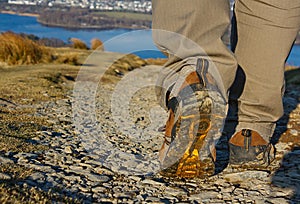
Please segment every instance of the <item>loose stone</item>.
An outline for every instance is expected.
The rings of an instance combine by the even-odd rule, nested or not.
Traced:
[[[0,156],[0,164],[10,164],[14,163],[13,160],[12,160],[9,158],[4,157]]]
[[[4,173],[0,173],[0,180],[9,180],[13,178],[9,175]]]
[[[94,182],[100,182],[102,183],[107,182],[111,179],[107,176],[100,175],[90,174],[86,174],[85,176],[90,180]]]
[[[67,154],[72,154],[73,152],[72,147],[71,146],[67,146],[64,148],[64,152]]]

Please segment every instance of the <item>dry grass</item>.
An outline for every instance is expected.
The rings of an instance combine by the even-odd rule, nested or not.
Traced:
[[[80,203],[79,200],[73,199],[63,195],[59,195],[59,189],[57,189],[57,192],[51,191],[45,192],[36,188],[29,187],[26,183],[26,179],[34,172],[32,169],[26,168],[16,164],[2,164],[0,167],[0,172],[10,176],[11,179],[9,179],[4,182],[0,180],[0,203],[19,203],[17,204],[30,203],[34,204],[37,203],[50,203],[54,202],[69,203]]]
[[[5,32],[0,34],[0,61],[1,61],[8,65],[34,64],[44,62],[50,62],[51,60],[51,55],[47,48],[38,44],[27,38],[22,37],[19,35],[12,32]]]
[[[134,69],[139,68],[142,66],[144,66],[147,64],[146,61],[137,56],[133,54],[128,54],[114,62],[109,68],[107,73],[115,73],[119,71],[124,73],[130,71]]]
[[[82,65],[81,64],[78,59],[78,55],[74,54],[61,54],[63,55],[58,55],[56,58],[56,62],[60,64],[78,65]]]
[[[70,198],[66,196],[60,195],[57,192],[53,193],[52,191],[46,192],[40,190],[36,188],[30,187],[21,186],[16,184],[10,184],[2,183],[4,184],[0,184],[0,203],[4,204],[8,203],[19,204],[39,204],[60,203],[83,203],[77,199]]]
[[[36,132],[46,129],[47,122],[42,118],[33,116],[35,109],[16,109],[1,107],[0,110],[0,151],[5,152],[29,152],[43,150],[47,149],[47,146],[33,144],[30,140],[30,138],[35,137],[38,133]]]
[[[72,38],[71,37],[70,42],[72,42],[72,47],[76,49],[80,49],[87,50],[88,48],[88,46],[81,40],[77,38]]]
[[[147,63],[147,64],[156,65],[161,65],[161,66],[165,64],[167,61],[167,59],[165,58],[149,58],[145,60]]]
[[[91,49],[93,50],[97,50],[104,51],[104,47],[102,41],[96,38],[95,38],[91,40]]]
[[[36,114],[37,109],[30,104],[40,103],[44,101],[56,100],[61,98],[65,98],[66,91],[70,90],[72,83],[68,79],[72,77],[75,78],[79,68],[75,66],[52,64],[46,65],[40,64],[38,65],[14,66],[4,68],[0,68],[0,136],[0,152],[2,157],[4,153],[13,152],[42,152],[49,148],[47,145],[37,144],[33,138],[39,135],[41,130],[55,131],[53,124],[41,115]],[[28,176],[32,174],[34,170],[23,167],[17,164],[0,164],[0,172],[7,175],[12,179],[0,180],[0,203],[68,203],[82,203],[77,200],[70,198],[64,195],[61,189],[54,189],[54,191],[46,192],[38,188],[34,188],[24,184]],[[65,52],[63,49],[59,55]]]
[[[12,32],[5,32],[0,34],[0,62],[2,62],[2,65],[9,65],[7,66],[16,65],[25,65],[43,63],[48,63],[53,62],[61,64],[80,65],[79,60],[78,53],[72,53],[64,52],[56,53],[55,49],[47,47],[40,45],[26,37],[16,34]],[[83,42],[78,39],[73,38],[72,40],[74,49],[75,48],[83,49],[87,50],[88,48]]]
[[[85,61],[93,52],[92,50],[88,50],[74,49],[70,47],[66,47],[62,48],[49,48],[51,52],[55,57],[55,62],[56,62],[60,64],[66,62],[67,58],[71,58],[67,61],[72,61],[72,59],[77,58],[78,65],[82,65]],[[67,64],[71,64],[72,66],[72,63],[65,63]],[[73,65],[75,65],[74,63]]]
[[[108,83],[113,84],[120,80],[120,76],[121,77],[130,71],[134,70],[135,69],[140,68],[143,66],[147,65],[147,62],[139,57],[133,54],[129,54],[122,57],[121,57],[117,60],[106,70],[104,75],[102,76],[101,81],[103,83]]]
[[[90,54],[93,52],[90,50],[75,49],[66,47],[64,48],[49,48],[53,56],[54,63],[60,64],[75,65],[75,66],[82,65]]]

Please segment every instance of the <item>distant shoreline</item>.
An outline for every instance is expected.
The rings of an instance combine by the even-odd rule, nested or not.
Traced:
[[[149,29],[148,27],[144,27],[126,26],[95,26],[91,25],[79,26],[75,25],[77,26],[63,24],[47,23],[41,20],[37,19],[37,22],[41,24],[42,25],[49,27],[56,27],[68,29],[73,30],[104,30],[121,29],[127,29],[131,30],[144,29]]]
[[[43,21],[38,18],[40,16],[39,14],[29,13],[22,13],[11,11],[0,11],[0,13],[4,14],[8,14],[22,16],[35,17],[37,18],[37,22],[41,24],[42,25],[49,27],[58,27],[67,29],[78,30],[107,30],[120,28],[121,29],[127,29],[131,30],[142,29],[149,29],[149,28],[145,26],[146,27],[132,25],[132,26],[109,26],[102,26],[85,25],[83,26],[62,24],[54,23],[47,23]]]
[[[5,14],[17,15],[22,16],[35,17],[39,17],[39,14],[29,13],[22,13],[11,11],[0,11],[0,13]]]
[[[122,29],[129,29],[133,30],[138,29],[149,29],[148,27],[130,26],[108,26],[110,27],[104,26],[103,27],[99,26],[87,25],[81,26],[75,25],[77,26],[72,25],[60,24],[51,23],[47,23],[43,21],[38,18],[41,15],[34,13],[29,13],[23,12],[25,13],[20,12],[10,11],[1,10],[0,13],[4,14],[8,14],[22,16],[35,17],[37,18],[37,22],[41,24],[42,25],[50,27],[58,27],[75,30],[93,30],[91,29],[100,30],[106,30],[119,28]],[[300,33],[299,33],[295,40],[294,44],[296,45],[300,45]]]
[[[38,18],[40,16],[39,14],[29,13],[21,13],[13,11],[0,11],[0,13],[4,14],[8,14],[22,16],[35,17],[37,18],[37,22],[41,24],[42,25],[49,27],[58,27],[67,29],[78,30],[82,30],[80,29],[87,30],[101,30],[118,29],[116,28],[125,29],[135,30],[138,29],[149,29],[149,27],[143,26],[145,27],[139,26],[134,26],[136,25],[128,26],[124,25],[123,27],[122,25],[116,26],[112,26],[114,25],[108,26],[100,26],[86,25],[82,26],[74,25],[63,24],[55,23],[48,23],[43,21]]]

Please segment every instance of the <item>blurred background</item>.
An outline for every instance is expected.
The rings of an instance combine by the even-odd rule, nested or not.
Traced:
[[[70,46],[72,37],[82,40],[89,48],[91,45],[91,40],[96,38],[104,42],[112,39],[118,36],[118,40],[113,40],[120,43],[107,43],[105,50],[108,51],[127,53],[131,50],[141,50],[141,52],[134,53],[143,58],[162,58],[165,56],[157,50],[152,41],[151,34],[151,22],[152,4],[150,0],[56,0],[0,0],[0,32],[12,31],[16,33],[24,35],[47,46],[57,47]],[[300,37],[298,37],[287,61],[287,65],[300,66]],[[224,37],[225,42],[229,43],[229,30]],[[121,45],[125,41],[130,43],[130,47]],[[230,0],[231,8],[233,8],[234,0]],[[138,32],[131,32],[135,30],[143,30]]]

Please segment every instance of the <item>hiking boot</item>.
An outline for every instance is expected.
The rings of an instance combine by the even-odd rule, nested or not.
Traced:
[[[274,160],[275,156],[275,149],[273,145],[266,141],[255,131],[247,129],[243,129],[235,134],[229,141],[229,145],[230,155],[229,163],[232,167],[248,169],[264,169]]]
[[[213,84],[212,77],[209,76],[208,71],[209,62],[205,59],[199,59],[196,66],[196,70],[192,72],[185,78],[185,82],[180,88],[178,96],[169,98],[167,106],[169,110],[169,117],[166,123],[165,129],[165,140],[159,153],[159,158],[161,165],[161,174],[167,176],[175,176],[187,178],[198,177],[205,177],[213,175],[215,171],[214,162],[216,159],[216,151],[215,149],[213,135],[220,131],[221,125],[222,127],[224,115],[218,115],[213,112],[214,108],[224,109],[221,113],[225,112],[225,106],[224,100],[216,89],[211,91],[216,92],[217,100],[211,97],[210,93],[209,84]],[[218,124],[213,126],[212,122]]]

